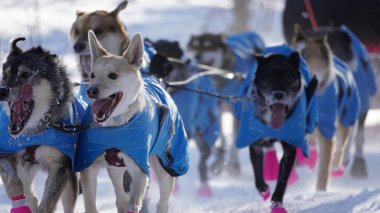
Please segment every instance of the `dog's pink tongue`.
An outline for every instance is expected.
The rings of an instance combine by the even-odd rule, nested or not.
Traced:
[[[271,110],[272,114],[271,119],[271,125],[273,129],[280,129],[283,125],[285,120],[286,114],[286,107],[284,104],[276,103],[271,106]]]
[[[112,103],[112,100],[111,100],[107,98],[103,99],[100,99],[95,101],[92,105],[92,110],[91,108],[92,114],[92,115],[96,115],[97,117],[101,117],[107,113],[107,111],[110,107]]]
[[[33,89],[31,85],[30,84],[26,84],[22,86],[20,90],[19,95],[16,100],[12,102],[10,107],[16,114],[20,116],[24,111],[24,103],[25,101],[29,101],[32,99],[33,93]]]

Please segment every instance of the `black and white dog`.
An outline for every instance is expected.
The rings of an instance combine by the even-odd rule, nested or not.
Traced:
[[[0,152],[10,154],[7,158],[0,161],[11,163],[11,167],[5,167],[6,165],[1,162],[1,176],[8,195],[11,199],[18,198],[18,206],[14,206],[16,209],[27,203],[21,203],[25,193],[28,205],[32,212],[54,212],[57,203],[62,194],[64,212],[73,212],[77,195],[77,183],[75,174],[71,172],[76,138],[76,134],[64,133],[51,128],[56,125],[65,123],[72,126],[75,115],[73,104],[73,95],[67,73],[57,56],[39,47],[32,48],[24,52],[17,46],[17,42],[25,38],[18,38],[13,41],[10,54],[3,66],[3,73],[1,82],[0,97],[2,102],[1,121],[0,125],[2,146]],[[48,177],[45,183],[45,190],[40,204],[32,188],[32,182],[38,170],[42,170],[48,173]]]
[[[287,212],[283,206],[283,197],[285,193],[288,179],[295,161],[296,147],[299,147],[304,153],[308,152],[306,140],[306,134],[312,132],[315,126],[316,110],[312,103],[317,82],[315,79],[312,80],[305,64],[298,54],[286,46],[267,48],[263,53],[271,55],[267,56],[256,56],[257,65],[255,69],[251,69],[246,80],[242,86],[242,97],[254,97],[254,101],[241,103],[236,105],[236,114],[240,121],[239,132],[237,139],[237,147],[241,148],[249,146],[251,162],[254,170],[256,188],[265,201],[271,194],[269,187],[265,182],[263,171],[263,147],[267,146],[276,141],[280,141],[284,152],[280,165],[276,188],[272,196],[272,213]]]

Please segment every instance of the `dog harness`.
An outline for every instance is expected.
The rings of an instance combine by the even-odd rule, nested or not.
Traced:
[[[349,35],[352,43],[354,55],[355,59],[357,63],[357,69],[353,71],[354,78],[358,89],[360,99],[361,107],[360,113],[368,112],[370,105],[370,97],[376,94],[377,89],[374,72],[372,65],[371,65],[367,50],[365,48],[361,42],[355,34],[349,30],[346,26],[342,25],[340,28]]]
[[[242,33],[231,35],[226,38],[226,43],[228,47],[232,50],[235,61],[234,70],[236,72],[243,73],[247,73],[250,67],[254,60],[252,54],[261,52],[265,47],[264,42],[258,34],[251,32]],[[221,89],[220,93],[223,95],[235,95],[238,93],[241,83],[242,82],[236,81],[230,81]]]
[[[75,158],[75,163],[74,167],[75,171],[80,171],[86,168],[92,164],[96,158],[109,149],[115,148],[128,155],[140,168],[144,172],[149,176],[149,171],[148,158],[153,155],[157,155],[162,165],[171,176],[179,176],[185,174],[188,170],[189,165],[188,158],[188,144],[187,137],[182,120],[173,101],[171,100],[169,95],[159,84],[155,78],[151,77],[143,78],[146,92],[144,95],[146,101],[146,105],[143,111],[138,113],[132,117],[128,123],[118,127],[102,127],[90,128],[85,132],[80,133]],[[86,110],[86,115],[83,122],[89,125],[92,121],[91,112],[91,105]]]
[[[286,119],[282,128],[278,130],[273,129],[269,124],[265,124],[255,116],[255,104],[252,102],[242,102],[235,104],[235,115],[239,118],[240,124],[236,145],[238,148],[242,148],[258,142],[263,139],[271,139],[280,140],[292,145],[300,148],[307,157],[308,155],[308,146],[305,137],[306,133],[312,133],[318,120],[316,104],[315,103],[315,95],[311,94],[308,98],[304,89],[293,111]],[[257,66],[256,60],[250,67],[247,77],[241,87],[239,97],[249,97],[254,92],[253,83]],[[280,54],[288,57],[294,50],[285,45],[279,46],[268,48],[263,51],[264,55],[273,54]],[[305,61],[301,59],[299,70],[307,88],[311,80],[311,77]]]
[[[9,134],[8,127],[9,122],[9,118],[3,109],[0,103],[0,139],[1,143],[0,150],[0,154],[13,154],[25,149],[27,150],[26,160],[33,161],[34,157],[33,155],[35,150],[38,146],[49,146],[53,147],[61,152],[67,156],[69,156],[72,162],[74,162],[74,148],[77,141],[78,133],[67,133],[59,131],[53,128],[49,128],[38,134],[29,135],[25,134],[16,137]],[[64,124],[72,126],[76,124],[78,120],[82,115],[79,113],[84,112],[85,105],[81,102],[76,99],[75,100],[70,110],[69,116],[64,122]]]

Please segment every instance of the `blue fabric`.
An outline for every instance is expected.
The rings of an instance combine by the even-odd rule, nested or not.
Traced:
[[[326,88],[322,93],[317,95],[317,101],[319,109],[319,120],[318,127],[321,132],[325,138],[330,139],[334,136],[336,129],[336,118],[338,117],[342,125],[346,127],[351,126],[355,123],[358,117],[360,108],[360,101],[357,87],[353,78],[352,74],[346,64],[335,57],[334,60],[334,65],[336,69],[336,76]]]
[[[199,131],[201,139],[210,146],[214,145],[218,137],[219,133],[219,125],[220,121],[219,114],[219,107],[217,99],[209,96],[189,91],[183,90],[179,90],[172,94],[171,94],[173,99],[177,106],[185,125],[187,133],[190,138],[194,138],[196,134],[196,131]],[[209,77],[205,76],[195,80],[190,83],[185,85],[186,88],[215,93],[216,89],[213,84],[212,80]],[[190,70],[195,70],[192,74],[196,73],[196,67],[190,67]]]
[[[311,97],[310,101],[308,104],[305,92],[303,92],[292,114],[286,119],[283,127],[278,130],[274,130],[271,126],[264,123],[255,116],[255,106],[253,102],[240,102],[235,105],[235,113],[240,121],[240,127],[238,133],[237,142],[236,144],[239,149],[255,143],[262,139],[270,138],[280,140],[300,148],[307,157],[308,155],[308,146],[305,137],[306,133],[311,133],[314,129],[318,120],[317,109],[315,102],[315,96]],[[254,89],[252,83],[254,79],[257,66],[255,61],[250,68],[247,77],[240,87],[240,97],[248,97]],[[281,54],[288,57],[294,50],[285,45],[279,46],[268,48],[263,51],[263,55],[276,54]],[[302,58],[300,65],[300,73],[307,86],[311,79],[307,66],[304,60]]]
[[[118,149],[125,153],[134,160],[139,167],[147,174],[149,174],[148,156],[157,155],[165,168],[171,175],[176,176],[182,175],[186,173],[188,169],[188,145],[187,136],[180,116],[174,103],[166,92],[162,88],[154,78],[148,77],[143,79],[146,91],[145,97],[147,104],[143,112],[137,114],[126,124],[120,127],[104,128],[89,128],[87,132],[81,133],[78,142],[74,169],[79,172],[91,165],[94,160],[106,150],[112,148]],[[91,105],[88,109],[83,123],[90,124],[92,120],[91,115]]]
[[[345,26],[341,26],[341,29],[345,32],[350,36],[353,47],[354,55],[355,59],[357,62],[357,69],[353,71],[354,78],[358,89],[361,104],[361,108],[360,112],[363,113],[368,111],[370,106],[370,97],[376,93],[377,89],[373,67],[372,66],[367,52],[365,48],[357,36],[352,32]]]
[[[0,149],[0,153],[16,153],[28,147],[37,145],[46,146],[50,146],[55,148],[71,158],[73,164],[74,160],[74,148],[77,141],[78,134],[74,133],[66,133],[50,128],[47,129],[40,134],[28,135],[23,134],[18,137],[14,137],[10,135],[8,131],[9,119],[8,117],[2,108],[2,104],[0,104],[0,142],[1,144]],[[79,118],[79,114],[84,111],[84,105],[79,101],[76,98],[71,108],[69,117],[64,121],[64,124],[71,125],[75,125]]]
[[[240,34],[229,35],[226,39],[226,43],[228,47],[232,50],[235,60],[235,66],[233,71],[241,73],[247,73],[250,67],[254,60],[252,56],[255,52],[255,50],[263,50],[265,47],[264,43],[259,35],[255,33],[251,32],[238,33]],[[236,95],[239,90],[241,82],[237,81],[230,81],[219,91],[223,95]]]

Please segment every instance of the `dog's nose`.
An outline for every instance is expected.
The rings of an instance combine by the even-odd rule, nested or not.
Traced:
[[[97,96],[99,93],[99,89],[95,87],[90,87],[92,88],[88,88],[87,91],[87,96],[90,98],[97,98]]]
[[[276,92],[273,94],[275,99],[278,100],[283,100],[285,97],[285,93],[283,92]]]
[[[76,53],[80,53],[81,52],[85,49],[86,45],[85,43],[81,42],[76,42],[73,47]]]
[[[2,101],[6,99],[7,98],[8,98],[10,90],[9,88],[5,87],[0,87],[0,101]]]

